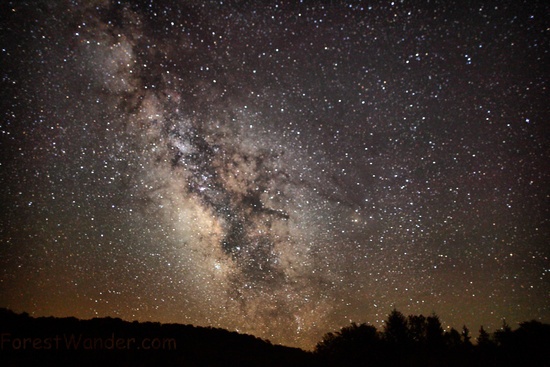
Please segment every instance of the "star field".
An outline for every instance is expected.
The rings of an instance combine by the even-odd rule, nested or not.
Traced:
[[[6,2],[0,9],[2,100],[0,174],[2,211],[0,237],[0,306],[37,315],[89,317],[105,316],[219,327],[255,335],[277,343],[311,349],[324,333],[357,321],[380,326],[393,306],[407,314],[439,314],[445,326],[496,329],[504,317],[510,325],[533,319],[550,323],[548,78],[548,7],[537,1],[514,1],[462,4],[398,1],[360,2],[100,1]]]

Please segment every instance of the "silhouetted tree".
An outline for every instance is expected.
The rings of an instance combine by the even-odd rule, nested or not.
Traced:
[[[544,324],[534,320],[520,323],[519,328],[513,332],[513,339],[516,358],[521,361],[523,365],[538,366],[550,366],[550,324]]]
[[[365,366],[375,364],[380,360],[381,354],[379,349],[380,343],[380,337],[378,332],[374,326],[365,324],[359,325],[353,322],[350,326],[342,328],[339,332],[325,334],[322,341],[316,345],[315,352],[319,355],[325,358],[324,363],[330,365],[360,366],[365,365]]]
[[[412,342],[423,344],[426,342],[426,318],[422,315],[409,315],[407,320],[408,326],[409,336]]]
[[[509,347],[512,342],[513,335],[511,327],[507,324],[505,319],[503,319],[503,321],[501,329],[494,332],[494,339],[496,342],[498,346],[505,347]]]
[[[471,340],[470,332],[466,325],[463,325],[461,336],[462,336],[462,340],[465,346],[470,346],[472,345]]]
[[[479,331],[479,335],[477,339],[477,346],[483,348],[483,347],[487,347],[493,345],[492,340],[491,342],[490,334],[486,331],[485,330],[483,326],[481,326]]]
[[[364,324],[359,324],[353,323],[349,326],[344,328],[339,332],[340,336],[347,344],[352,345],[358,345],[362,346],[370,344],[374,344],[378,342],[379,338],[378,332],[375,326]]]
[[[407,320],[403,314],[395,309],[388,315],[384,328],[384,339],[388,342],[395,345],[403,347],[409,345],[409,333],[408,329]]]
[[[444,333],[439,317],[434,313],[426,319],[426,341],[428,345],[432,348],[437,349],[442,347],[444,343],[444,339],[443,337]]]
[[[338,335],[332,332],[328,332],[323,336],[321,341],[317,343],[315,349],[315,353],[326,356],[334,355],[338,349]]]
[[[447,332],[445,332],[444,337],[446,346],[451,349],[459,349],[463,344],[462,340],[461,335],[456,329],[452,328]]]

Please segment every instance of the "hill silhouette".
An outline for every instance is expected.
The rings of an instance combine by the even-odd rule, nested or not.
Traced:
[[[25,313],[19,314],[0,307],[0,366],[182,366],[260,366],[264,367],[277,366],[323,367],[336,366],[405,366],[409,367],[457,366],[531,366],[550,367],[550,325],[534,321],[522,322],[514,331],[505,321],[500,329],[491,334],[481,327],[477,338],[473,340],[466,325],[459,331],[452,329],[444,331],[437,315],[404,315],[395,309],[389,314],[381,332],[371,325],[353,323],[337,331],[325,334],[312,353],[300,349],[277,345],[253,336],[216,328],[176,324],[162,324],[155,322],[129,322],[110,317],[81,320],[76,318],[32,317]]]
[[[300,349],[277,345],[253,336],[229,331],[223,329],[176,324],[162,324],[154,322],[129,322],[110,317],[87,320],[80,320],[73,317],[64,318],[44,317],[34,318],[25,313],[18,314],[4,308],[0,310],[0,365],[7,366],[187,366],[313,366],[313,355]]]

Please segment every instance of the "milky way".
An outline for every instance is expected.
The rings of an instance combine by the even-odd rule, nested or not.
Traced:
[[[532,319],[550,322],[548,172],[548,29],[544,18],[550,9],[541,2],[491,2],[469,6],[432,2],[318,2],[310,4],[180,1],[95,1],[8,2],[1,6],[2,122],[1,164],[2,204],[0,306],[37,315],[90,317],[105,316],[219,327],[249,333],[282,344],[311,348],[327,332],[357,321],[379,326],[393,306],[406,313],[438,313],[446,326],[495,329],[504,317],[511,324]]]

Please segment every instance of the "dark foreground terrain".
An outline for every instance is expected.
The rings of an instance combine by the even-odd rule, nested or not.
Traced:
[[[1,335],[0,366],[7,366],[186,366],[305,366],[312,365],[312,354],[299,349],[275,345],[255,337],[221,329],[195,327],[190,325],[128,322],[115,318],[97,318],[90,320],[79,320],[75,318],[32,318],[25,314],[17,314],[5,309],[0,309],[0,331]]]
[[[482,327],[476,340],[472,343],[469,330],[465,326],[460,332],[454,329],[444,331],[437,316],[410,315],[406,317],[395,309],[389,314],[383,331],[379,331],[373,326],[366,324],[352,324],[336,332],[327,333],[317,345],[314,352],[272,344],[256,337],[214,328],[195,327],[190,325],[129,322],[116,318],[96,318],[89,320],[80,320],[75,318],[31,317],[27,314],[18,314],[6,309],[0,309],[0,366],[185,366],[305,366],[458,366],[550,366],[550,325],[532,321],[521,323],[515,331],[504,322],[502,328],[490,335]]]

